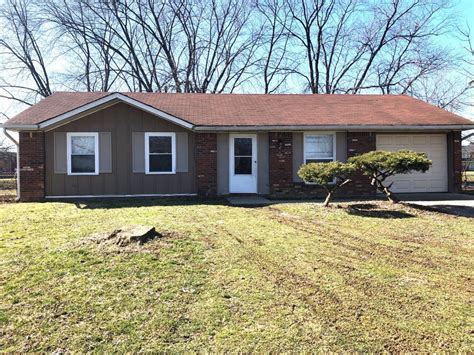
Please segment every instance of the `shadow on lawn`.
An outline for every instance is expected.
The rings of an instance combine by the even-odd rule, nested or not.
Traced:
[[[60,202],[62,202],[74,204],[78,209],[108,209],[131,208],[159,206],[170,206],[215,205],[228,205],[227,201],[224,199],[205,199],[181,197],[179,198],[141,198],[107,199],[95,199],[71,200],[69,201],[65,200]]]
[[[422,211],[435,212],[442,213],[455,216],[474,218],[474,207],[466,206],[462,206],[443,204],[439,204],[428,206],[424,206],[407,202],[406,205],[419,210]]]
[[[412,218],[416,216],[405,211],[397,210],[389,210],[381,208],[379,205],[370,203],[361,203],[359,204],[352,204],[347,207],[347,213],[351,215],[356,215],[356,216],[376,218],[395,219]]]

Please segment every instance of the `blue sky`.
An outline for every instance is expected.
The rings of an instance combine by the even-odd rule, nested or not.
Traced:
[[[447,0],[450,1],[453,7],[453,11],[459,26],[468,25],[474,37],[474,0]],[[0,99],[0,105],[2,109],[1,111],[7,112],[10,117],[23,110],[25,106],[16,103],[8,100]],[[439,38],[440,44],[456,48],[461,52],[463,43],[458,39],[456,33],[448,34]],[[474,120],[474,106],[458,113],[466,117]],[[54,66],[60,69],[65,65],[64,61],[59,60]],[[0,0],[0,5],[3,4],[4,0]],[[449,73],[445,74],[449,76]],[[0,133],[0,139],[1,137],[1,131]]]

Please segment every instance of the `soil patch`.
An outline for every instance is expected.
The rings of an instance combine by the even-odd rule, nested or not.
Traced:
[[[116,253],[145,252],[150,252],[156,250],[157,248],[165,246],[164,239],[177,236],[178,234],[174,232],[159,232],[152,226],[147,226],[140,225],[136,226],[128,226],[109,232],[97,233],[83,239],[79,242],[79,246],[88,245],[95,245],[100,251],[107,252]]]

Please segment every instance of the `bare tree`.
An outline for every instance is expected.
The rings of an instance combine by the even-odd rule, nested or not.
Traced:
[[[33,3],[27,0],[6,0],[0,11],[0,22],[4,29],[0,37],[0,53],[3,57],[2,77],[0,81],[0,97],[11,99],[29,105],[33,104],[40,97],[50,96],[52,92],[45,54],[46,50],[45,45],[39,39],[46,33],[43,28],[44,20],[34,15],[38,12]],[[18,91],[23,92],[23,96],[16,95]]]
[[[5,0],[0,12],[0,23],[7,29],[0,36],[0,97],[9,98],[28,105],[58,89],[97,91],[189,92],[210,93],[257,91],[269,94],[288,90],[332,94],[342,93],[355,94],[363,93],[406,94],[420,98],[449,110],[458,110],[473,103],[470,95],[473,85],[473,44],[469,27],[459,31],[461,40],[465,45],[465,52],[462,56],[451,49],[439,47],[433,39],[453,29],[449,0],[380,0],[376,1],[342,0],[137,0],[115,1],[63,0]],[[58,73],[54,62],[57,55],[63,63]]]
[[[116,54],[112,50],[108,44],[112,42],[114,34],[112,28],[113,22],[109,20],[98,26],[97,25],[96,17],[90,12],[85,4],[81,1],[68,2],[64,1],[60,3],[52,1],[45,2],[45,15],[51,15],[50,20],[56,24],[56,28],[61,45],[63,49],[64,56],[69,58],[71,64],[69,72],[63,73],[65,83],[74,83],[69,88],[73,90],[77,90],[80,84],[87,91],[107,91],[111,89],[118,78],[117,74],[113,67]],[[94,28],[97,26],[96,30],[104,40],[100,41],[91,40],[88,34],[90,34],[90,28]]]
[[[262,33],[262,51],[261,60],[258,65],[259,77],[262,76],[263,82],[263,93],[268,94],[278,92],[285,84],[289,76],[293,73],[296,68],[296,61],[292,59],[289,53],[290,37],[287,28],[291,28],[291,18],[288,10],[283,1],[277,0],[257,0],[255,6],[261,15],[263,21],[262,26],[267,30]]]
[[[178,0],[173,3],[173,8],[183,29],[184,41],[187,45],[181,57],[184,61],[182,72],[184,76],[185,89],[190,92],[213,93],[232,92],[240,87],[254,76],[257,62],[256,52],[261,43],[262,33],[262,26],[252,22],[252,10],[249,1],[245,0],[232,1],[228,0],[190,1],[183,2]]]

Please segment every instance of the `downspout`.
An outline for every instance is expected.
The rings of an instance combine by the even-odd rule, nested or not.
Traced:
[[[8,133],[6,128],[3,128],[3,132],[5,136],[9,139],[16,145],[17,155],[17,167],[16,171],[17,177],[17,194],[16,201],[19,201],[20,199],[20,161],[19,142],[18,142]]]

